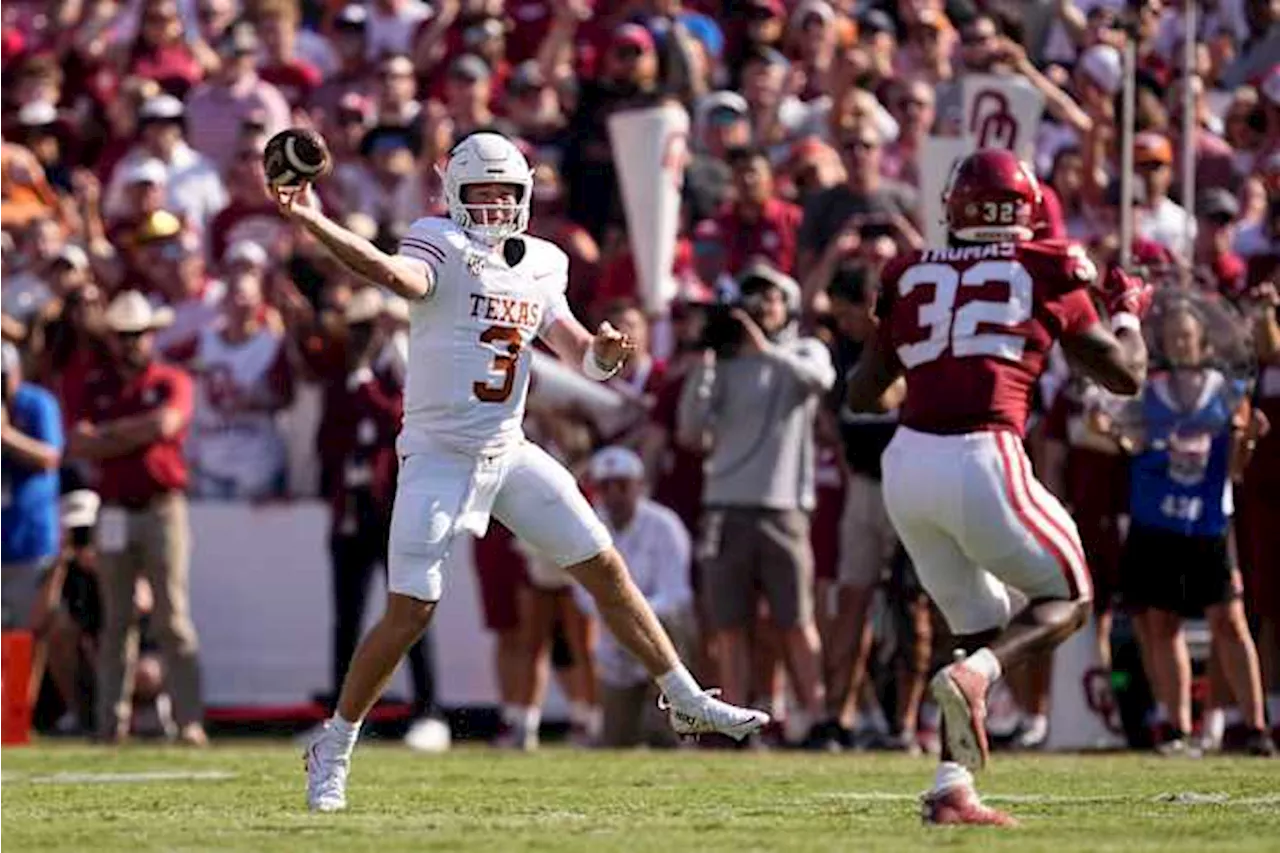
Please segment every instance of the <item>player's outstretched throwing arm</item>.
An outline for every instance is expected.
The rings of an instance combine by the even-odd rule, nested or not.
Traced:
[[[388,255],[366,240],[333,221],[320,211],[310,186],[304,185],[300,187],[276,187],[271,189],[282,212],[290,219],[301,224],[335,257],[352,272],[407,299],[420,300],[429,296],[435,286],[435,273],[426,262],[402,255]]]
[[[1154,289],[1143,281],[1124,272],[1118,267],[1112,267],[1107,274],[1102,290],[1110,318],[1111,331],[1096,322],[1077,333],[1062,336],[1062,346],[1069,360],[1084,370],[1086,374],[1111,392],[1126,396],[1137,395],[1145,382],[1147,366],[1147,351],[1140,327],[1141,319],[1150,306]]]

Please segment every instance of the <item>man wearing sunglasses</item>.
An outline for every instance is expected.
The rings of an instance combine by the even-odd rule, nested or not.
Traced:
[[[843,130],[838,146],[848,174],[847,181],[814,194],[806,205],[798,237],[797,271],[802,277],[811,271],[827,246],[850,222],[854,216],[894,223],[893,236],[909,248],[922,242],[908,218],[916,207],[915,193],[910,186],[881,177],[882,140],[876,126],[866,121]]]

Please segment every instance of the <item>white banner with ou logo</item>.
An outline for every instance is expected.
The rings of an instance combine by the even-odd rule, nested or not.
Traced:
[[[1023,78],[1015,76],[981,75],[967,75],[962,78],[963,132],[969,151],[985,148],[1002,148],[1012,150],[1023,160],[1031,162],[1034,156],[1036,140],[1045,104],[1045,96]]]

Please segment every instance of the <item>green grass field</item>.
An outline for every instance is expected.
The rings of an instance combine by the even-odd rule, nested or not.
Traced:
[[[1164,760],[1147,756],[999,757],[980,782],[991,800],[1010,808],[1024,823],[1019,830],[923,828],[914,797],[932,778],[930,761],[897,756],[853,755],[589,752],[552,748],[528,756],[465,747],[443,756],[423,756],[392,746],[364,745],[357,751],[346,814],[313,816],[304,809],[301,752],[287,744],[244,741],[199,752],[145,746],[115,750],[56,744],[3,751],[3,828],[9,851],[378,851],[654,850],[883,851],[931,850],[1106,851],[1280,851],[1280,763],[1256,759]]]

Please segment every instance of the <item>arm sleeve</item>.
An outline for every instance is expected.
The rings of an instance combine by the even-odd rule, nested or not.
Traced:
[[[38,406],[33,410],[34,417],[31,427],[31,437],[51,446],[61,453],[65,448],[65,439],[61,414],[57,399],[52,395],[40,395]]]
[[[170,398],[165,401],[165,405],[177,411],[181,416],[184,424],[189,424],[193,416],[194,399],[192,378],[186,371],[174,370],[173,379],[170,385]]]
[[[412,225],[399,244],[396,254],[424,262],[427,266],[430,289],[433,294],[436,285],[440,280],[448,258],[450,249],[446,240],[435,232],[427,220],[420,220]]]
[[[714,365],[701,364],[696,367],[688,377],[682,390],[676,417],[676,436],[681,443],[692,446],[699,445],[704,434],[713,425],[715,389],[717,372]]]
[[[815,338],[805,338],[789,346],[776,346],[767,351],[767,355],[786,369],[809,391],[826,392],[834,385],[836,376],[830,353],[826,346]]]
[[[542,316],[539,323],[538,336],[543,338],[547,331],[558,321],[572,319],[573,315],[567,300],[568,272],[568,256],[556,247],[554,253],[545,267],[534,275],[535,282],[549,291],[549,296]]]
[[[1079,334],[1100,321],[1087,288],[1077,288],[1061,295],[1050,308],[1051,311],[1060,323],[1063,335],[1069,336]]]

